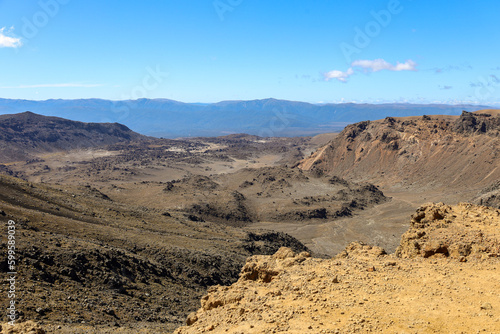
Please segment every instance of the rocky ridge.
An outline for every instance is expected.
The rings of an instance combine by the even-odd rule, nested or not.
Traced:
[[[3,163],[15,161],[32,159],[37,153],[46,152],[54,152],[63,150],[78,149],[115,144],[121,142],[136,141],[148,138],[135,132],[124,125],[117,123],[88,123],[73,121],[61,118],[44,116],[29,112],[7,115],[0,115],[0,161]]]
[[[449,206],[441,203],[423,205],[412,217],[412,227],[402,238],[397,254],[386,255],[383,249],[353,242],[342,253],[331,259],[312,259],[307,252],[295,253],[286,247],[271,256],[254,256],[248,259],[241,272],[239,280],[231,286],[216,286],[209,289],[208,294],[201,299],[201,308],[187,317],[187,325],[176,330],[175,334],[194,333],[413,333],[462,333],[479,332],[496,333],[500,331],[500,310],[498,270],[500,263],[499,234],[500,210],[468,204]],[[435,243],[448,247],[449,252],[436,252]]]
[[[448,188],[463,189],[469,187],[487,187],[500,179],[500,141],[500,113],[496,110],[486,110],[473,113],[463,112],[461,116],[430,116],[395,118],[391,117],[376,121],[365,121],[347,126],[338,136],[297,165],[302,169],[314,171],[318,173],[368,181],[377,184],[401,185],[408,186],[412,185],[437,187],[444,186]]]

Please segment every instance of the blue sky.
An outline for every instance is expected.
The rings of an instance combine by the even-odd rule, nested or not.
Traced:
[[[23,1],[2,0],[0,6],[0,97],[42,100],[52,98],[100,98],[116,100],[134,98],[165,98],[188,102],[209,102],[274,98],[320,103],[325,102],[352,102],[471,103],[500,105],[500,2],[493,0],[430,1],[424,0],[318,1],[208,0],[94,1],[58,0]]]

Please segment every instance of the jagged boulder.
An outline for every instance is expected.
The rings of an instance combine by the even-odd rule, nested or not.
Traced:
[[[311,255],[307,252],[302,252],[299,254],[294,253],[293,250],[287,247],[281,247],[272,257],[256,255],[248,259],[240,274],[240,280],[247,280],[258,281],[268,283],[285,268],[304,261],[307,258]]]
[[[403,258],[424,257],[450,257],[465,260],[469,257],[500,257],[500,210],[492,208],[464,203],[454,206],[446,205],[442,203],[431,203],[421,206],[411,218],[411,227],[402,237],[400,244],[396,251],[396,255]]]
[[[495,131],[497,135],[500,127],[500,117],[492,115],[487,113],[474,113],[463,111],[460,117],[455,122],[453,128],[455,132],[466,134],[481,133],[485,133]]]
[[[345,249],[345,250],[338,254],[335,258],[342,259],[348,258],[367,259],[381,257],[387,255],[386,251],[382,247],[368,245],[364,243],[360,242],[351,242]]]
[[[28,321],[20,323],[16,323],[13,325],[7,323],[1,324],[0,325],[0,334],[45,334],[46,332],[45,330],[40,327],[40,325],[32,321]]]
[[[239,282],[250,281],[255,281],[261,283],[269,283],[286,268],[303,262],[312,255],[307,252],[295,253],[291,248],[285,247],[281,247],[273,256],[260,255],[256,255],[249,258],[241,271]],[[209,311],[215,308],[230,304],[238,303],[243,297],[243,293],[235,292],[226,286],[215,286],[208,289],[207,294],[201,300],[202,311]],[[188,318],[187,323],[194,323],[198,317],[192,313]]]

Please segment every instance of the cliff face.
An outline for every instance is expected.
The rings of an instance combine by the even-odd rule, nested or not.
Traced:
[[[321,174],[328,174],[374,182],[428,185],[444,185],[448,187],[487,186],[500,178],[500,115],[497,110],[486,110],[482,112],[472,113],[465,112],[460,116],[431,116],[396,118],[389,117],[383,120],[361,122],[348,126],[333,140],[299,164],[299,169],[316,171]]]
[[[467,333],[481,331],[495,333],[500,331],[500,308],[498,270],[500,263],[500,210],[468,204],[449,206],[442,204],[429,204],[421,207],[412,217],[412,227],[402,238],[397,254],[386,255],[383,249],[358,243],[351,243],[343,253],[332,259],[314,259],[304,252],[297,254],[287,248],[282,248],[272,256],[254,256],[248,259],[237,282],[228,287],[218,286],[212,287],[201,301],[201,308],[188,317],[186,326],[177,329],[175,333],[311,333],[441,333],[462,332]]]

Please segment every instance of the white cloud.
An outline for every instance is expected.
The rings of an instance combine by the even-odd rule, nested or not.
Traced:
[[[353,74],[354,72],[352,68],[349,68],[348,70],[344,72],[337,70],[333,70],[326,73],[324,75],[325,80],[328,81],[332,79],[336,79],[342,82],[346,82],[347,78]]]
[[[354,70],[356,68],[360,68],[367,72],[377,72],[382,70],[397,71],[417,71],[417,63],[412,60],[408,60],[403,63],[398,62],[394,65],[389,63],[383,59],[377,59],[373,60],[357,60],[352,62],[350,68],[346,71],[334,70],[327,72],[323,74],[325,82],[332,79],[336,79],[342,82],[347,82],[347,79],[355,73]]]
[[[102,84],[89,84],[67,83],[61,83],[59,84],[44,84],[26,85],[10,86],[6,86],[0,87],[0,88],[5,89],[15,89],[34,88],[63,88],[70,87],[87,88],[103,86]]]
[[[10,34],[13,29],[13,27],[11,27],[6,33],[5,31],[6,27],[2,27],[4,28],[0,28],[0,48],[2,47],[17,48],[21,46],[22,46],[22,42],[20,38],[19,38],[8,36],[5,34]]]
[[[389,63],[383,59],[376,59],[374,60],[357,60],[352,62],[351,66],[356,67],[360,67],[366,70],[370,70],[372,72],[377,72],[382,70],[397,71],[416,71],[417,64],[413,60],[408,60],[403,63],[396,62],[398,63],[395,65]]]

